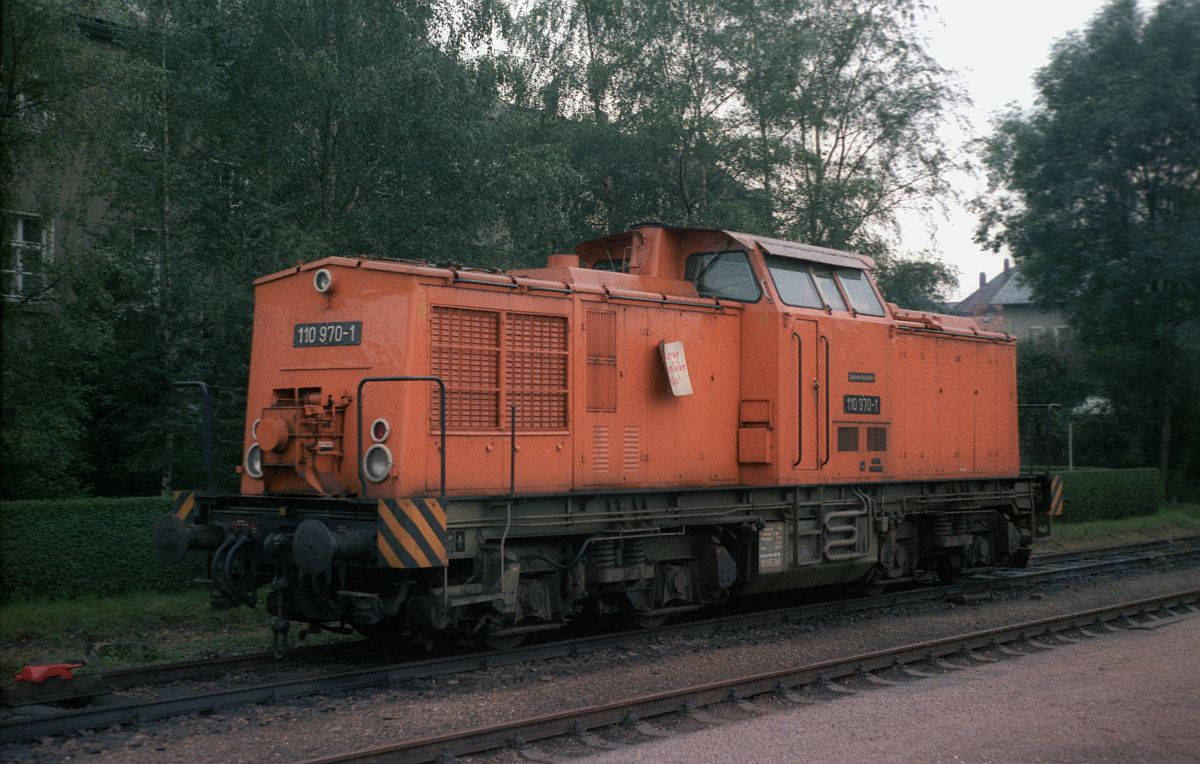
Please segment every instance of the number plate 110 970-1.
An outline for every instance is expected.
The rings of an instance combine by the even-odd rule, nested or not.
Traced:
[[[335,322],[295,324],[293,334],[293,347],[318,347],[327,346],[360,345],[362,337],[362,321],[349,321],[347,322]]]

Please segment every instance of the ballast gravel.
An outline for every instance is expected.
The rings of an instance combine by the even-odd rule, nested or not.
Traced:
[[[836,700],[787,710],[660,741],[651,741],[586,759],[580,764],[721,764],[732,761],[948,762],[1052,762],[1087,764],[1094,762],[1196,762],[1200,738],[1200,616],[1150,630],[1125,630],[1043,652],[979,666]]]
[[[938,601],[862,613],[820,617],[806,623],[773,625],[706,637],[648,637],[635,646],[405,683],[397,688],[304,699],[280,704],[242,707],[205,717],[178,717],[129,729],[111,730],[0,750],[0,759],[40,762],[84,759],[97,762],[255,762],[288,761],[370,747],[649,693],[824,660],[1191,588],[1200,583],[1200,564],[1187,562],[1021,587],[995,593],[994,598],[961,605]],[[989,674],[970,684],[973,708],[980,714],[1006,714],[1012,702],[994,703]],[[924,734],[916,719],[897,713],[885,732],[916,740]],[[905,688],[893,688],[877,702],[907,705]],[[1070,711],[1056,704],[1042,710],[1050,718]],[[1139,640],[1126,640],[1124,650],[1140,651]],[[840,733],[836,727],[825,728],[831,745]],[[1057,649],[1044,657],[1052,666]],[[953,751],[935,758],[952,761]],[[1002,677],[1008,662],[997,667]]]

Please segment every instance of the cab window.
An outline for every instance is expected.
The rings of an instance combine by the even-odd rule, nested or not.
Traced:
[[[812,274],[819,290],[826,303],[831,309],[839,311],[846,311],[847,307],[837,286],[832,269],[826,266],[812,265]]]
[[[745,302],[757,302],[761,295],[760,289],[746,253],[742,251],[726,251],[724,252],[698,253],[688,257],[685,266],[685,278],[694,283],[700,296],[714,297]]]
[[[883,316],[884,312],[882,306],[863,271],[847,268],[838,268],[836,272],[843,288],[854,309],[861,314],[875,316]]]
[[[807,263],[790,258],[772,255],[767,255],[766,260],[767,266],[782,301],[788,306],[823,309],[825,304],[812,279]]]
[[[629,267],[628,261],[621,259],[615,260],[611,259],[598,260],[593,263],[592,268],[596,270],[619,272],[620,273],[629,273]]]

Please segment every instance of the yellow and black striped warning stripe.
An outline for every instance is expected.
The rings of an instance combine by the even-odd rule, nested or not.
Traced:
[[[173,493],[172,511],[178,518],[186,523],[196,506],[195,491],[177,491]]]
[[[1049,482],[1049,510],[1048,514],[1053,517],[1057,517],[1062,515],[1064,510],[1063,501],[1063,481],[1061,475],[1051,475]]]
[[[446,516],[444,509],[436,499],[428,498],[409,499],[381,499],[378,503],[377,549],[381,561],[393,568],[427,568],[447,565],[447,555],[445,546]]]

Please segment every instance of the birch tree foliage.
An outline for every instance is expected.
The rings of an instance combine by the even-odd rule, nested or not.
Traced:
[[[914,22],[925,7],[909,0],[857,1],[706,0],[702,2],[578,2],[550,0],[533,3],[516,27],[523,30],[531,82],[554,95],[546,100],[564,119],[586,115],[650,137],[643,160],[623,173],[618,183],[652,182],[661,192],[661,212],[682,223],[737,219],[756,230],[773,232],[817,244],[882,252],[901,208],[924,205],[947,192],[946,173],[957,164],[936,130],[964,99],[951,78],[923,49]]]

